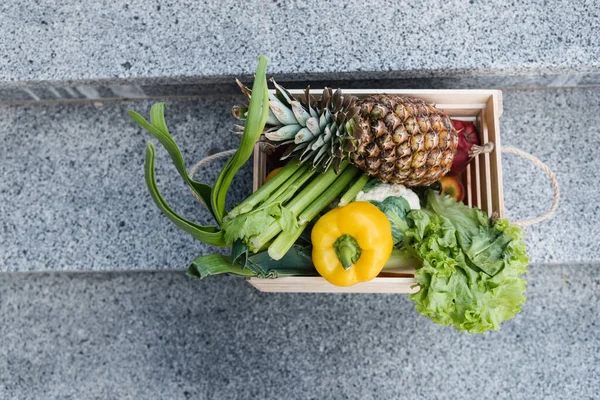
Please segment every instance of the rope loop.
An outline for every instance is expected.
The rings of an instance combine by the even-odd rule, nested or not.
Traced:
[[[539,217],[531,219],[518,221],[513,221],[513,224],[522,227],[524,227],[538,223],[547,219],[555,213],[560,199],[560,191],[559,184],[552,170],[544,163],[536,157],[528,153],[513,147],[502,147],[502,153],[509,153],[517,155],[525,159],[530,161],[535,165],[541,168],[547,175],[551,182],[554,193],[553,203],[550,209],[544,214]]]

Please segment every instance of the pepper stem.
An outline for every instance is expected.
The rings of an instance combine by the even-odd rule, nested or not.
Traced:
[[[344,270],[348,270],[357,262],[361,255],[361,249],[358,243],[355,238],[348,234],[344,234],[337,239],[333,245],[337,256],[344,269]]]

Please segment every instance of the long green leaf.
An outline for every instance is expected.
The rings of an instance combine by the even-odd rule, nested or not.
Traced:
[[[152,198],[159,209],[177,226],[197,239],[205,243],[216,246],[225,247],[229,245],[224,239],[221,231],[217,227],[211,226],[201,226],[185,219],[179,215],[169,206],[161,195],[157,187],[154,164],[155,154],[153,143],[148,143],[146,150],[145,173],[145,178],[148,189]]]
[[[154,136],[168,152],[178,172],[182,178],[196,195],[200,197],[213,216],[214,218],[215,214],[212,208],[211,199],[212,188],[208,185],[200,182],[194,181],[189,175],[186,169],[183,157],[178,147],[168,131],[165,121],[164,114],[165,103],[157,103],[152,106],[150,114],[151,118],[151,124],[147,121],[139,114],[134,111],[128,111],[129,117]]]
[[[310,247],[297,245],[293,245],[283,258],[279,260],[274,260],[269,257],[267,251],[260,252],[249,256],[249,259],[257,263],[262,265],[264,270],[275,269],[284,269],[288,268],[293,269],[301,269],[315,271],[312,261],[312,250]]]
[[[248,257],[246,267],[256,273],[257,277],[264,278],[275,278],[285,276],[314,276],[318,275],[312,261],[310,248],[297,245],[295,245],[279,260],[272,260],[267,251],[259,252]]]
[[[248,247],[242,241],[238,239],[232,245],[231,253],[231,257],[232,263],[239,264],[243,268],[245,268],[248,255]]]
[[[316,276],[318,274],[312,263],[310,252],[310,248],[295,245],[288,253],[285,257],[277,261],[271,260],[266,252],[257,253],[249,257],[247,261],[248,264],[247,269],[238,264],[232,262],[232,257],[214,254],[214,255],[201,256],[193,260],[186,273],[190,276],[202,279],[208,276],[227,273],[246,277],[273,278],[285,276]]]
[[[252,154],[256,140],[259,138],[263,131],[266,123],[269,108],[268,97],[268,90],[266,76],[267,58],[261,55],[257,69],[256,76],[252,90],[252,96],[250,100],[248,115],[245,122],[245,126],[240,145],[233,157],[227,162],[216,180],[211,197],[213,212],[219,224],[221,224],[225,211],[225,201],[228,189],[236,173]]]
[[[244,276],[255,276],[252,272],[246,269],[245,271],[241,266],[231,263],[231,257],[216,254],[199,257],[193,260],[191,264],[186,271],[189,276],[201,279],[211,275],[214,275],[226,273]]]

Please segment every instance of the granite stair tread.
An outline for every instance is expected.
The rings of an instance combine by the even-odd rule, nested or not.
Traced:
[[[416,312],[413,303],[404,295],[361,294],[357,295],[261,293],[239,278],[219,276],[202,281],[191,280],[179,272],[69,273],[4,273],[0,282],[0,383],[0,398],[13,399],[117,398],[122,399],[280,399],[284,398],[353,399],[458,399],[504,398],[517,399],[549,398],[554,399],[597,398],[600,385],[600,332],[597,312],[600,288],[599,265],[533,265],[528,276],[527,302],[520,313],[503,324],[500,331],[473,335],[436,325]]]
[[[596,2],[588,1],[566,3],[560,0],[511,2],[459,1],[442,2],[434,0],[390,8],[392,3],[381,0],[370,2],[368,11],[360,0],[324,2],[316,0],[290,1],[270,1],[250,0],[242,3],[231,0],[191,3],[178,0],[166,3],[156,1],[121,0],[82,6],[70,1],[59,3],[38,3],[25,7],[8,2],[0,6],[0,63],[0,87],[43,86],[52,85],[61,96],[70,97],[60,88],[92,82],[106,82],[108,91],[126,90],[133,98],[142,94],[136,87],[118,88],[122,82],[171,83],[186,81],[217,82],[232,76],[249,76],[255,68],[257,55],[265,53],[271,60],[269,72],[285,78],[320,76],[325,79],[338,78],[342,74],[351,79],[456,75],[465,76],[560,74],[562,80],[576,80],[589,73],[596,74],[600,68],[600,50],[595,40],[594,30],[600,19]],[[81,97],[95,96],[84,88]]]

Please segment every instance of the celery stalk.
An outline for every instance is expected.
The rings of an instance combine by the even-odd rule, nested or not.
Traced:
[[[317,176],[314,180],[309,183],[307,187],[291,200],[286,206],[294,215],[298,215],[316,199],[336,180],[348,165],[349,163],[345,162],[340,165],[338,175],[332,167],[324,173]]]
[[[284,203],[290,199],[302,186],[309,179],[316,173],[316,169],[308,169],[310,168],[309,164],[304,164],[303,167],[296,171],[296,173],[290,178],[291,184],[282,186],[273,193],[264,203],[268,205],[280,204]]]
[[[298,225],[294,230],[282,232],[268,248],[268,253],[270,258],[274,260],[278,260],[282,258],[293,245],[303,232],[305,225]]]
[[[251,238],[248,245],[250,250],[255,253],[259,251],[273,238],[281,231],[281,225],[276,221],[266,227],[265,231],[259,235]]]
[[[342,207],[348,204],[354,200],[358,194],[364,187],[368,181],[370,179],[368,175],[362,175],[346,192],[342,197],[339,202],[338,206]]]
[[[355,167],[348,167],[343,172],[327,189],[300,214],[299,218],[299,226],[292,231],[282,232],[268,248],[269,255],[272,259],[277,260],[284,256],[293,245],[309,222],[313,219],[337,197],[351,181],[358,171]]]
[[[358,171],[357,168],[350,166],[344,170],[344,171],[339,177],[317,200],[312,203],[302,212],[298,218],[300,225],[305,225],[313,219],[338,196],[351,181]]]
[[[278,173],[241,203],[228,213],[228,218],[233,218],[237,216],[251,211],[258,204],[269,197],[274,192],[286,187],[284,184],[289,180],[292,183],[291,177],[300,169],[305,167],[297,160],[292,160],[285,165]]]

